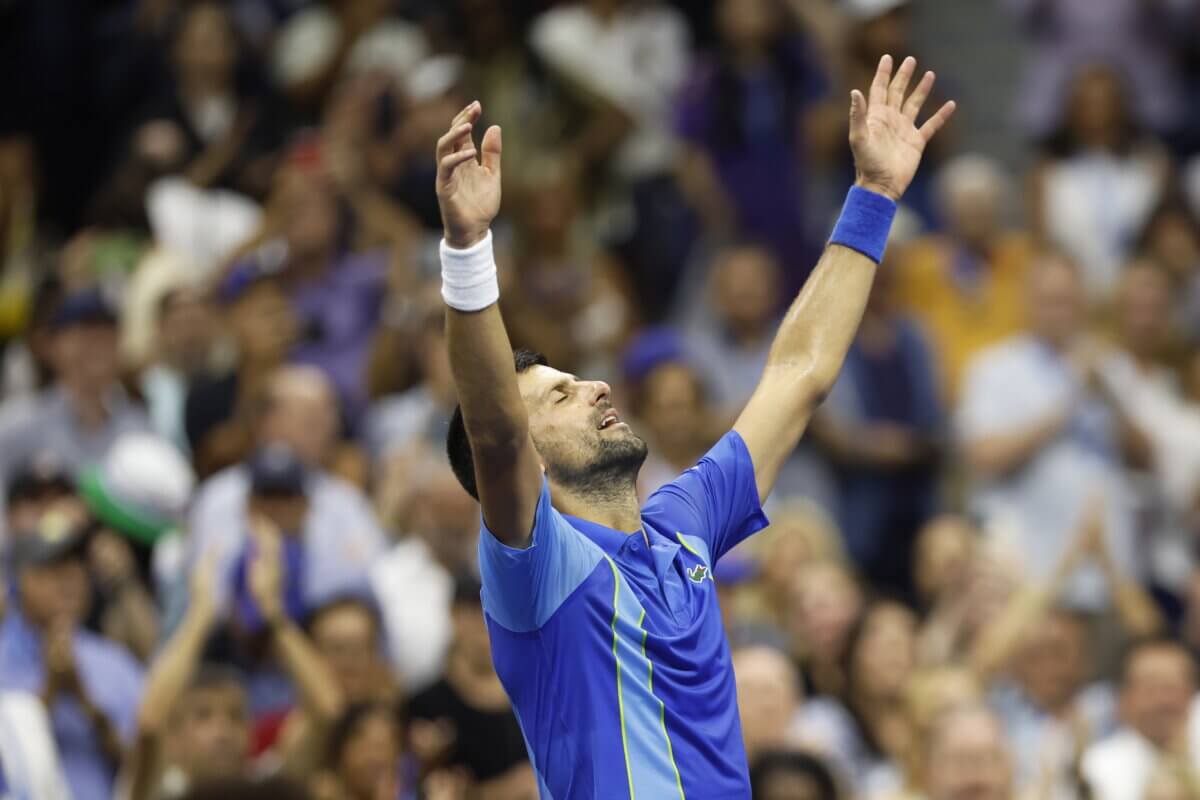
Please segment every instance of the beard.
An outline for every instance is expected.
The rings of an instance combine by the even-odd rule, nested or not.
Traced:
[[[573,463],[568,459],[547,459],[547,475],[551,481],[581,496],[598,500],[608,500],[622,496],[635,487],[639,471],[647,456],[648,449],[645,441],[631,432],[621,438],[598,435],[590,448],[590,453],[582,463]]]

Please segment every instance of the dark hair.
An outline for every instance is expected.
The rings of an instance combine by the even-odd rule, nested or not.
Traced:
[[[364,597],[352,595],[341,595],[328,600],[311,610],[307,615],[304,621],[304,629],[311,635],[314,629],[324,617],[331,613],[341,610],[350,609],[358,610],[370,618],[376,638],[382,633],[382,622],[379,610],[375,605]]]
[[[798,751],[773,750],[765,752],[756,759],[750,770],[750,777],[753,798],[765,796],[766,786],[771,776],[778,773],[797,774],[809,778],[816,786],[820,800],[837,800],[838,796],[837,786],[829,767],[818,757],[809,753]]]
[[[181,800],[310,800],[311,796],[302,785],[285,778],[276,776],[262,780],[253,780],[242,778],[226,778],[203,782],[187,792]]]
[[[230,664],[214,662],[202,662],[193,672],[188,682],[187,687],[188,691],[222,688],[230,686],[245,687],[245,677],[241,671]]]
[[[479,498],[471,448],[460,407],[456,406],[449,425],[446,443],[447,453],[451,468],[462,487],[478,502]],[[520,348],[514,351],[514,364],[516,372],[520,374],[535,366],[547,366],[548,362],[544,355],[524,348]]]
[[[1144,652],[1152,650],[1172,650],[1184,656],[1193,675],[1195,674],[1195,660],[1187,648],[1178,640],[1167,634],[1152,634],[1134,639],[1123,649],[1120,665],[1120,680],[1122,687],[1128,683],[1130,671],[1135,659]]]
[[[374,717],[383,716],[396,726],[398,737],[401,732],[401,721],[397,710],[388,705],[380,703],[364,702],[351,704],[334,724],[330,730],[326,742],[326,768],[335,771],[347,747],[365,722]]]
[[[917,613],[903,600],[897,596],[881,593],[869,598],[848,631],[840,662],[844,683],[842,703],[858,728],[865,746],[873,755],[883,756],[884,751],[869,723],[867,714],[861,704],[864,698],[859,690],[855,665],[856,656],[865,640],[870,620],[881,609],[896,608],[907,612],[917,619]]]

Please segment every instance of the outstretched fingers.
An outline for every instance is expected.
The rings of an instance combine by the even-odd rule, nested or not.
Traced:
[[[956,103],[953,101],[948,101],[940,107],[937,112],[926,121],[921,127],[919,131],[923,138],[926,142],[930,141],[952,116],[956,108]]]
[[[931,71],[927,71],[903,106],[902,111],[905,117],[914,122],[919,114],[921,108],[929,96],[936,79],[935,74]]]
[[[868,97],[870,105],[882,105],[887,102],[888,86],[892,69],[892,57],[888,55],[883,55],[880,60],[870,88]]]
[[[916,68],[916,59],[910,56],[904,59],[891,82],[888,91],[887,99],[888,105],[900,111],[911,78]]]

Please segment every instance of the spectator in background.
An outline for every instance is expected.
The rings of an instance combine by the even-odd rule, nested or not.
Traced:
[[[237,363],[227,372],[196,381],[189,389],[184,410],[185,429],[198,473],[203,477],[239,461],[250,450],[258,422],[256,403],[268,389],[267,382],[285,362],[290,349],[300,336],[300,324],[279,284],[262,272],[248,271],[231,274],[217,288],[217,298],[224,307],[223,322],[232,335],[237,351]]]
[[[807,752],[779,750],[762,752],[751,766],[750,775],[753,799],[758,800],[837,800],[840,796],[832,774],[821,760]]]
[[[598,246],[583,228],[579,205],[579,178],[566,163],[547,160],[530,164],[516,190],[514,246],[511,280],[514,285],[503,305],[506,318],[512,320],[510,335],[513,345],[545,353],[549,360],[569,372],[583,372],[606,368],[636,318],[632,294],[622,266],[612,253]]]
[[[970,706],[947,711],[933,726],[927,760],[926,797],[930,800],[959,800],[966,797],[975,800],[1009,800],[1013,795],[1011,760],[1001,726],[996,718],[982,706]]]
[[[480,510],[444,464],[425,462],[412,481],[413,502],[400,529],[404,534],[387,553],[375,561],[368,576],[379,604],[391,664],[409,693],[420,691],[436,681],[442,673],[452,637],[452,606],[456,576],[475,572]]]
[[[660,0],[576,0],[544,11],[530,24],[528,45],[569,99],[583,108],[583,132],[565,143],[567,155],[584,173],[600,168],[607,179],[607,193],[598,193],[601,210],[623,209],[627,218],[613,234],[620,244],[646,309],[664,309],[691,246],[691,231],[673,178],[675,138],[671,123],[674,100],[686,77],[691,34],[680,11]]]
[[[187,397],[191,386],[206,377],[211,365],[216,335],[216,312],[210,300],[200,289],[185,286],[166,290],[159,300],[157,310],[157,331],[154,361],[141,372],[140,387],[156,432],[170,441],[185,454],[190,453],[185,421]]]
[[[260,410],[257,433],[263,457],[231,467],[202,483],[192,504],[188,543],[192,561],[213,547],[220,558],[221,586],[233,580],[235,564],[246,545],[250,513],[263,503],[278,499],[290,518],[279,524],[302,543],[305,560],[322,566],[288,578],[297,581],[305,604],[312,605],[336,595],[367,591],[367,566],[384,551],[384,537],[367,501],[359,490],[320,468],[334,442],[335,410],[331,388],[320,372],[304,367],[288,367],[271,376]],[[257,481],[263,492],[254,489]]]
[[[34,401],[18,398],[8,401],[0,410],[0,473],[7,474],[12,467],[36,452],[50,452],[73,472],[98,462],[116,439],[123,433],[151,430],[150,422],[143,409],[130,398],[120,383],[117,350],[116,312],[98,290],[89,290],[66,296],[53,314],[51,351],[56,381]]]
[[[789,590],[789,613],[782,618],[789,634],[792,655],[802,666],[807,691],[811,696],[826,695],[836,697],[846,688],[846,675],[844,670],[846,647],[864,606],[863,589],[846,567],[835,561],[821,560],[808,563],[792,575]]]
[[[949,162],[937,172],[935,190],[938,212],[945,225],[944,232],[917,238],[906,244],[896,270],[896,294],[899,305],[922,324],[936,355],[943,399],[953,402],[957,398],[965,366],[980,350],[1019,332],[1024,324],[1026,272],[1033,253],[1029,236],[1006,228],[1007,212],[1014,195],[1000,165],[981,155],[964,155]]]
[[[84,539],[72,520],[47,515],[36,529],[17,538],[10,560],[16,591],[16,607],[8,610],[0,627],[0,689],[37,693],[50,712],[53,733],[71,795],[78,800],[107,800],[111,797],[116,774],[131,738],[142,688],[142,672],[136,661],[125,649],[81,627],[88,610],[88,582],[83,560]]]
[[[1100,59],[1129,76],[1132,113],[1139,125],[1169,134],[1181,119],[1183,99],[1174,55],[1186,36],[1188,16],[1195,13],[1191,0],[1180,2],[1143,2],[1139,0],[1108,0],[1100,4],[1083,0],[1003,0],[1001,4],[1015,17],[1024,30],[1031,51],[1019,92],[1018,120],[1033,140],[1052,135],[1070,98],[1072,78],[1080,65]]]
[[[1090,747],[1083,755],[1081,770],[1095,800],[1137,800],[1141,798],[1158,763],[1166,757],[1176,756],[1193,771],[1200,769],[1200,743],[1193,725],[1189,724],[1197,688],[1194,663],[1184,647],[1171,639],[1149,639],[1135,644],[1126,654],[1122,668],[1120,693],[1121,729]]]
[[[936,510],[937,477],[943,421],[934,361],[924,337],[913,321],[895,312],[894,265],[888,257],[882,265],[868,300],[861,324],[842,369],[813,426],[813,434],[831,460],[838,491],[838,518],[849,556],[866,579],[877,588],[906,598],[912,596],[911,570],[913,543],[920,528]]]
[[[525,743],[509,700],[491,664],[491,651],[481,603],[481,583],[474,576],[467,575],[456,578],[452,611],[454,636],[443,679],[410,698],[407,707],[414,745],[442,739],[445,747],[436,752],[417,752],[426,770],[437,767],[466,770],[480,796],[533,797],[537,791],[537,781],[528,760]]]
[[[335,386],[345,419],[355,421],[366,404],[366,367],[373,330],[377,324],[386,285],[386,253],[374,251],[358,255],[347,250],[347,231],[339,194],[326,173],[328,153],[318,149],[310,153],[302,148],[293,151],[291,163],[279,173],[271,203],[276,210],[268,227],[278,224],[280,231],[265,229],[264,243],[248,257],[231,267],[230,277],[264,271],[273,274],[290,301],[300,329],[289,360],[315,366],[326,373]]]
[[[968,368],[958,418],[958,434],[975,482],[972,503],[992,532],[1007,542],[1031,577],[1044,580],[1066,550],[1088,504],[1102,499],[1106,515],[1105,528],[1115,560],[1123,569],[1137,571],[1140,567],[1134,555],[1132,504],[1123,469],[1125,455],[1118,418],[1104,397],[1090,388],[1089,377],[1095,359],[1084,335],[1084,279],[1075,265],[1062,257],[1044,256],[1033,266],[1028,283],[1029,331],[981,353]],[[1068,586],[1071,603],[1097,610],[1107,604],[1101,576],[1093,570],[1078,573]]]
[[[844,687],[838,698],[816,698],[805,704],[799,716],[799,724],[807,739],[815,743],[839,770],[841,778],[862,797],[897,789],[903,784],[901,770],[910,738],[904,704],[907,681],[916,664],[917,621],[911,610],[899,603],[888,601],[876,601],[864,609],[847,636],[843,659]]]
[[[738,649],[733,654],[737,699],[742,721],[742,733],[749,763],[754,765],[761,754],[798,744],[801,732],[797,727],[798,716],[802,707],[803,693],[795,668],[783,654],[771,648],[762,646]]]
[[[81,503],[75,494],[75,483],[62,462],[52,452],[33,453],[23,464],[17,465],[10,477],[5,494],[5,530],[9,538],[5,545],[11,545],[12,537],[24,532],[34,530],[42,516],[53,508],[67,507],[75,512],[73,516],[77,519],[82,519],[84,515]]]
[[[1139,255],[1146,257],[1163,267],[1170,277],[1175,307],[1173,311],[1181,332],[1190,343],[1200,339],[1200,219],[1181,196],[1169,195],[1152,214],[1141,234],[1138,246]]]
[[[1031,211],[1034,233],[1043,241],[1063,249],[1081,266],[1085,288],[1092,300],[1104,300],[1116,285],[1120,267],[1132,253],[1136,240],[1162,195],[1169,163],[1159,143],[1145,137],[1129,109],[1129,93],[1123,74],[1101,63],[1077,69],[1072,78],[1066,116],[1060,132],[1047,145],[1043,161],[1033,172]]]
[[[828,88],[811,43],[797,29],[785,4],[768,0],[722,0],[715,11],[718,40],[715,51],[699,61],[681,95],[677,126],[684,143],[678,167],[681,186],[709,232],[719,235],[741,234],[763,242],[783,267],[788,292],[799,288],[815,260],[812,243],[805,229],[804,186],[806,117]]]
[[[380,704],[360,704],[349,707],[329,734],[323,771],[314,782],[314,796],[319,800],[375,800],[379,798],[402,798],[406,800],[413,797],[401,774],[400,766],[403,755],[403,731],[392,707]]]
[[[274,165],[273,154],[283,142],[284,110],[255,71],[255,65],[241,48],[230,12],[223,3],[204,0],[183,7],[171,37],[169,55],[173,78],[169,90],[151,102],[142,115],[144,125],[172,127],[174,137],[182,140],[182,176],[198,187],[224,186],[261,199],[265,194]]]

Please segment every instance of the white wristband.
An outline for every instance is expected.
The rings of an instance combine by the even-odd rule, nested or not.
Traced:
[[[490,229],[482,240],[469,248],[462,250],[451,248],[443,238],[440,245],[440,257],[442,269],[442,295],[446,305],[459,311],[472,312],[481,310],[497,302],[499,298],[499,288],[492,244],[492,235]]]

